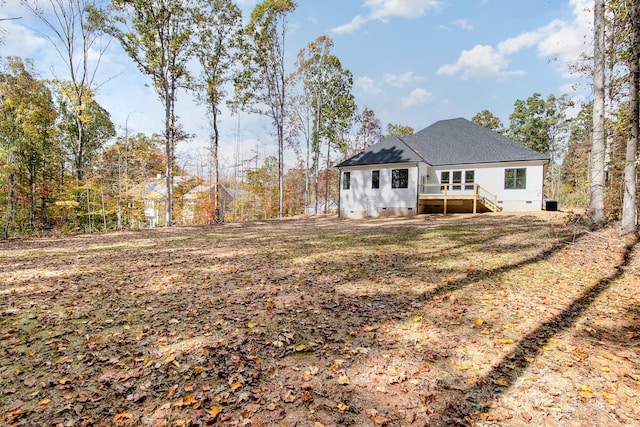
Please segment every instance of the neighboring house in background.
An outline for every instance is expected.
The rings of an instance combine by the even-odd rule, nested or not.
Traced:
[[[153,227],[164,224],[164,213],[166,206],[166,184],[164,178],[158,177],[154,179],[150,179],[139,184],[130,189],[127,194],[128,200],[128,207],[132,214],[129,220],[132,225],[137,226],[146,226]]]
[[[235,187],[227,186],[221,184],[220,189],[222,196],[222,209],[226,217],[228,217],[232,220],[236,220],[238,217],[243,218],[245,214],[246,206],[248,202],[248,193],[246,190]]]
[[[498,133],[462,118],[437,122],[409,137],[390,137],[370,147],[364,151],[336,165],[340,172],[339,217],[353,218],[387,216],[408,216],[424,213],[507,211],[533,211],[542,209],[544,177],[549,158]]]
[[[129,220],[132,225],[153,227],[165,225],[165,214],[167,199],[166,182],[163,177],[158,176],[155,178],[146,180],[130,189],[127,194],[128,200],[128,205],[131,215]],[[186,186],[195,179],[193,177],[175,176],[173,188],[175,193],[177,188]]]
[[[212,188],[206,185],[197,185],[190,190],[182,197],[183,203],[181,218],[182,222],[188,224],[192,224],[199,219],[203,222],[209,222],[212,218],[213,194]]]
[[[199,222],[211,222],[216,220],[213,214],[214,198],[214,189],[208,185],[199,185],[194,187],[182,197],[184,201],[182,215],[184,222],[189,223],[193,223],[196,218],[198,207],[207,206],[211,207],[207,211],[208,218],[203,219]],[[218,221],[222,221],[232,214],[234,209],[234,202],[243,198],[246,192],[244,190],[232,188],[219,184],[221,210],[220,208],[221,215]]]
[[[338,212],[338,204],[330,198],[328,200],[324,199],[318,200],[317,209],[318,214],[329,213],[334,214]],[[311,202],[305,206],[305,214],[314,215],[316,212],[316,202]]]

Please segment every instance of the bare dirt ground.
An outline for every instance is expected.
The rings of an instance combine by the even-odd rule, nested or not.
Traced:
[[[325,217],[30,240],[0,242],[0,423],[4,425],[117,426],[142,425],[317,426],[443,426],[447,425],[504,426],[637,426],[640,419],[640,295],[638,250],[634,242],[620,240],[614,229],[588,233],[563,213],[490,214],[351,221]]]

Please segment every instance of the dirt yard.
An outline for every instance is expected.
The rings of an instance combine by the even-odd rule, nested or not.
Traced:
[[[324,217],[185,228],[159,229],[84,236],[0,242],[0,424],[34,426],[169,426],[190,425],[261,426],[612,426],[637,425],[640,415],[640,264],[637,247],[618,238],[615,229],[589,233],[564,214],[547,212],[536,215],[487,214],[350,221]]]

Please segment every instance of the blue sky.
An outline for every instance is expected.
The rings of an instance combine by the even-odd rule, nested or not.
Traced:
[[[591,97],[589,83],[583,76],[569,74],[569,66],[579,60],[582,52],[591,52],[592,0],[298,0],[298,9],[290,16],[287,43],[288,64],[292,68],[298,51],[321,35],[328,35],[335,41],[334,52],[354,77],[354,93],[358,107],[370,107],[385,126],[389,123],[411,126],[417,131],[439,120],[460,117],[470,118],[481,110],[488,109],[500,118],[506,126],[515,101],[526,98],[537,92],[545,96],[567,94],[579,100]],[[131,132],[162,132],[162,106],[155,93],[148,85],[148,81],[113,40],[102,62],[98,79],[102,84],[96,99],[109,111],[122,134],[126,124]],[[55,51],[43,37],[41,26],[19,7],[19,0],[7,0],[0,13],[2,17],[23,16],[20,20],[1,22],[6,43],[0,47],[0,56],[15,55],[32,58],[43,78],[53,76],[65,79],[65,69]],[[223,164],[232,164],[237,140],[241,149],[240,158],[248,158],[258,145],[260,157],[276,153],[269,119],[252,116],[233,117],[224,111],[221,124]],[[185,162],[195,171],[194,163],[201,163],[209,131],[204,110],[193,101],[190,95],[183,93],[178,98],[178,113],[186,131],[196,135],[193,141],[181,145],[179,149]],[[237,1],[248,17],[256,0]]]

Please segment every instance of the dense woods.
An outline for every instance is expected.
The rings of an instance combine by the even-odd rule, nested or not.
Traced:
[[[45,14],[37,1],[24,1],[25,9],[40,19],[51,33],[48,38],[67,65],[66,75],[55,81],[43,79],[36,70],[48,64],[34,64],[29,58],[3,57],[0,73],[0,196],[3,237],[59,232],[85,232],[163,225],[247,220],[324,212],[337,197],[337,174],[332,164],[375,143],[383,137],[383,125],[368,106],[357,106],[352,92],[353,76],[332,51],[333,40],[324,34],[311,41],[288,63],[287,19],[298,7],[293,1],[262,0],[244,20],[240,9],[232,0],[219,0],[203,3],[197,0],[129,1],[43,1],[57,12],[53,18]],[[638,3],[630,0],[611,0],[594,3],[594,57],[573,66],[574,74],[593,77],[596,97],[579,103],[565,94],[532,94],[526,99],[515,99],[507,125],[487,109],[478,113],[472,120],[551,157],[546,178],[546,198],[558,200],[562,208],[584,210],[595,227],[621,219],[623,235],[637,232],[638,42]],[[104,54],[102,39],[118,42],[141,72],[149,77],[165,110],[163,135],[129,135],[128,130],[117,132],[108,111],[95,100],[101,82],[94,81],[99,61],[87,56]],[[278,155],[256,160],[242,177],[221,169],[218,157],[220,141],[218,125],[223,105],[231,105],[231,111],[265,116],[273,130],[268,137],[277,140]],[[176,145],[192,137],[175,114],[178,90],[190,91],[206,107],[210,120],[210,173],[194,176],[184,169],[176,155]],[[410,135],[414,130],[405,124],[386,124],[387,135]],[[284,164],[286,152],[295,153],[296,164]]]

